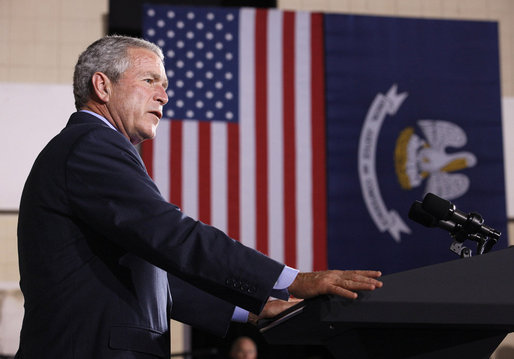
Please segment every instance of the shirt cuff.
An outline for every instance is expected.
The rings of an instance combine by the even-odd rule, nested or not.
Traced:
[[[249,313],[248,311],[237,306],[234,309],[234,311],[232,317],[232,321],[236,322],[245,323],[248,321],[248,317]]]
[[[299,272],[297,269],[292,268],[288,266],[285,266],[274,286],[273,289],[278,290],[286,289],[287,288],[292,284]]]
[[[294,281],[299,271],[290,267],[285,266],[279,277],[276,282],[271,292],[271,296],[278,299],[287,300],[289,299],[290,295],[287,289]]]

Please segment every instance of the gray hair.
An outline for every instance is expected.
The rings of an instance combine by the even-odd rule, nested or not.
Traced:
[[[73,84],[73,91],[75,99],[75,106],[77,110],[82,109],[90,99],[93,92],[92,77],[95,72],[102,72],[115,84],[121,75],[129,66],[128,48],[143,48],[151,51],[158,55],[162,62],[164,58],[162,51],[157,45],[142,39],[124,36],[114,35],[111,36],[106,36],[94,42],[80,55],[74,71]]]

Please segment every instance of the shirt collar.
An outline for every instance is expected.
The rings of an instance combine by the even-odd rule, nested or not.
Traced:
[[[94,112],[87,110],[81,110],[78,112],[85,112],[94,116],[98,118],[108,125],[111,128],[116,131],[118,130],[107,120],[107,119],[100,115]]]

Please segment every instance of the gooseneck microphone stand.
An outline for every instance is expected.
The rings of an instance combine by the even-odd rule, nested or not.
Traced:
[[[479,255],[489,252],[497,240],[486,235],[479,233],[479,229],[476,225],[480,226],[484,221],[481,215],[477,213],[470,213],[470,224],[469,226],[457,224],[454,229],[449,232],[451,237],[454,239],[450,246],[450,250],[463,258],[472,256],[472,250],[464,245],[465,240],[470,240],[477,243],[477,248],[476,253]]]

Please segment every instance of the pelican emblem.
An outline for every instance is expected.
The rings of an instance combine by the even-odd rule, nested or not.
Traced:
[[[467,175],[457,172],[476,165],[477,160],[475,155],[468,151],[448,152],[448,148],[461,148],[468,142],[465,132],[458,126],[451,122],[438,120],[419,120],[417,123],[425,138],[418,136],[413,127],[407,127],[400,134],[396,142],[395,155],[395,170],[401,187],[407,190],[420,186],[426,180],[425,193],[430,192],[449,200],[458,198],[468,191],[470,181]]]

